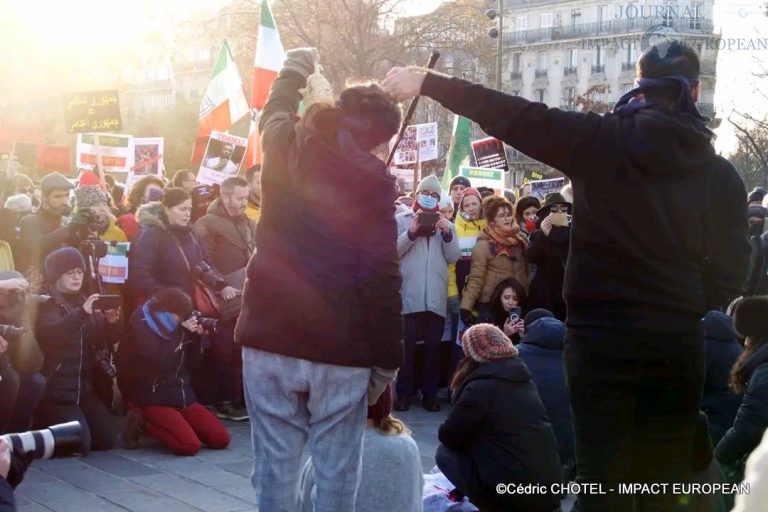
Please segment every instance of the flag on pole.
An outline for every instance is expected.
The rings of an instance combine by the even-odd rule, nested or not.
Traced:
[[[276,78],[285,58],[285,51],[270,9],[267,0],[262,0],[260,16],[260,22],[256,47],[254,63],[251,102],[251,106],[259,110],[264,107],[271,86]]]
[[[197,136],[191,160],[197,165],[201,162],[212,130],[230,133],[246,138],[249,134],[251,114],[243,87],[242,81],[228,44],[224,41],[214,68],[211,81],[208,85],[199,109],[199,116]]]
[[[442,180],[442,187],[446,190],[450,190],[450,183],[458,173],[460,167],[468,162],[471,151],[471,140],[470,142],[471,123],[469,119],[455,114],[451,139],[445,168]]]

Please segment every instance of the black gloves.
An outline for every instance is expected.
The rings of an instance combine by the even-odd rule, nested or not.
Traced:
[[[476,320],[474,316],[471,311],[464,309],[460,309],[460,317],[465,326],[469,327],[475,324]]]
[[[68,227],[70,235],[70,239],[76,244],[87,239],[90,232],[90,225],[92,222],[92,215],[90,211],[86,209],[80,210],[75,213]]]

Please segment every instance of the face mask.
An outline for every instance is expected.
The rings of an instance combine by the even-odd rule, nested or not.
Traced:
[[[525,222],[525,227],[527,232],[531,233],[536,230],[536,221],[531,219],[526,219]]]
[[[419,194],[418,203],[423,209],[429,210],[433,210],[437,208],[438,204],[438,199],[424,194]]]

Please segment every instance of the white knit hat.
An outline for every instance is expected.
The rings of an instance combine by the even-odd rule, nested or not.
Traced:
[[[24,194],[16,194],[18,195],[13,195],[7,198],[4,205],[4,208],[18,213],[28,212],[32,210],[32,204],[31,199],[28,195]]]

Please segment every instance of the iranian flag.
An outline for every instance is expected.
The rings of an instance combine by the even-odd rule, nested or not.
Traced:
[[[192,157],[194,164],[199,165],[203,157],[211,131],[215,130],[243,137],[248,137],[252,115],[243,88],[242,80],[228,45],[225,41],[221,49],[215,65],[211,81],[208,85],[199,109],[198,131]]]
[[[285,51],[282,43],[270,9],[267,0],[262,0],[260,15],[260,23],[255,53],[251,102],[251,106],[259,110],[264,107],[271,86],[277,76],[285,57]]]

